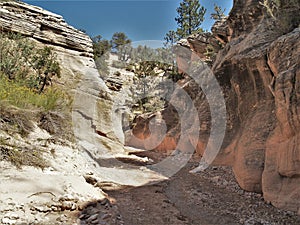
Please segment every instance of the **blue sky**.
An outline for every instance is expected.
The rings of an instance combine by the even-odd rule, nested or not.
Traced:
[[[151,40],[162,40],[168,31],[176,29],[176,23],[174,19],[177,15],[176,10],[182,0],[151,0],[153,1],[139,0],[132,1],[124,0],[113,1],[97,0],[86,1],[72,0],[23,0],[30,4],[39,6],[55,13],[62,15],[67,22],[76,28],[86,30],[89,35],[93,37],[99,34],[105,38],[110,40],[114,32],[125,32],[130,39],[134,41]],[[210,14],[213,10],[214,3],[226,9],[226,15],[232,7],[233,0],[200,0],[201,5],[207,8],[206,19],[202,26],[204,29],[209,30],[213,22],[210,18]]]

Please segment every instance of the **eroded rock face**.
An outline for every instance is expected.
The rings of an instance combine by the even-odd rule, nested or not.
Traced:
[[[68,49],[76,50],[89,57],[93,57],[92,43],[90,39],[87,35],[80,31],[67,24],[64,20],[62,16],[55,14],[38,7],[29,5],[25,3],[22,3],[10,1],[11,2],[0,2],[0,19],[1,27],[2,31],[18,32],[26,36],[31,37],[39,41],[44,43],[59,46]]]
[[[207,55],[208,51],[212,51],[217,52],[221,49],[221,47],[217,39],[210,33],[201,33],[199,34],[194,34],[188,37],[187,40],[190,45],[191,49],[196,53],[198,57],[204,61],[209,60],[209,56]],[[197,48],[197,52],[196,50]]]
[[[212,70],[223,91],[227,110],[227,126],[226,133],[222,148],[214,163],[232,165],[238,183],[245,190],[255,192],[263,192],[265,199],[278,207],[299,212],[300,204],[300,121],[299,87],[300,81],[300,29],[299,2],[281,1],[281,7],[279,11],[279,19],[271,18],[257,0],[235,0],[233,8],[227,20],[218,22],[212,30],[215,38],[225,45],[223,49],[219,51],[215,61],[212,66]],[[193,59],[193,52],[201,57],[206,44],[212,43],[200,35],[191,37],[179,42],[179,46],[183,46],[186,50],[177,55],[179,70],[187,71]],[[192,82],[186,78],[182,86],[192,98],[198,110],[200,115],[209,115],[209,110],[204,99],[199,98],[202,94],[193,87]],[[206,139],[200,134],[196,151],[201,155],[206,145]],[[210,117],[206,116],[205,120],[200,119],[200,123],[209,133]],[[169,137],[178,138],[178,128],[174,133],[168,132]],[[193,143],[193,138],[189,139]]]
[[[267,16],[256,1],[244,0],[236,0],[228,19],[228,28],[232,33],[228,43],[223,50],[219,52],[217,59],[213,66],[213,71],[225,93],[228,117],[227,138],[223,146],[225,150],[233,152],[233,169],[238,182],[243,189],[250,191],[263,192],[265,199],[278,207],[296,211],[300,209],[300,200],[299,175],[300,171],[299,124],[299,82],[300,32],[298,27],[300,19],[295,9],[283,2],[281,12],[287,22],[285,26],[281,21],[275,21]]]
[[[219,41],[223,44],[225,44],[229,42],[232,35],[232,31],[229,27],[227,18],[223,18],[223,19],[216,21],[211,30],[212,30],[213,36]]]
[[[265,199],[280,208],[287,208],[296,211],[300,208],[300,156],[300,69],[299,65],[300,59],[300,28],[296,28],[295,30],[279,38],[271,44],[268,54],[268,63],[274,75],[273,89],[276,108],[276,114],[277,122],[276,127],[266,144],[266,155],[265,168],[263,174],[263,190]]]
[[[199,34],[194,34],[188,37],[177,42],[177,45],[174,46],[174,51],[176,55],[176,59],[179,71],[184,73],[188,69],[190,62],[196,61],[200,59],[206,63],[211,66],[215,59],[216,53],[221,50],[223,41],[222,42],[218,39],[216,35],[212,35],[212,33],[197,33]],[[193,52],[195,54],[190,54]]]
[[[34,40],[38,46],[42,46],[46,45],[52,47],[56,53],[62,69],[62,75],[60,82],[69,88],[76,89],[73,104],[73,115],[75,134],[80,141],[89,141],[93,143],[95,138],[99,140],[100,149],[107,150],[109,152],[114,149],[121,150],[123,149],[120,139],[115,132],[116,123],[121,123],[119,115],[112,113],[113,101],[110,95],[110,91],[100,77],[95,65],[93,58],[93,49],[92,41],[89,36],[66,23],[62,16],[56,14],[35,6],[19,2],[9,1],[0,3],[0,26],[3,32],[15,32]]]

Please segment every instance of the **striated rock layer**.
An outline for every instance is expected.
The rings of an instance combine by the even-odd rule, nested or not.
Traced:
[[[62,76],[59,81],[67,88],[71,88],[74,94],[73,109],[72,113],[76,138],[80,141],[89,141],[94,144],[96,138],[99,142],[99,148],[105,152],[111,152],[112,149],[117,151],[123,151],[123,146],[114,126],[121,121],[118,114],[112,114],[113,101],[108,88],[100,77],[95,65],[93,58],[93,46],[91,38],[89,36],[66,23],[62,16],[56,14],[35,6],[20,2],[6,1],[0,3],[0,26],[1,32],[15,32],[27,37],[35,41],[37,45],[42,46],[46,45],[52,47],[56,53],[62,69]]]
[[[1,31],[17,32],[29,37],[31,37],[41,42],[69,49],[75,50],[82,53],[82,54],[93,58],[93,52],[92,43],[90,39],[87,35],[80,31],[67,24],[64,20],[62,16],[53,13],[45,10],[41,8],[23,3],[10,1],[6,2],[0,2],[0,17]]]

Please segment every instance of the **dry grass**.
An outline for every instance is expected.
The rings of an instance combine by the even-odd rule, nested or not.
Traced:
[[[13,81],[8,79],[0,73],[0,101],[5,102],[10,105],[12,105],[21,109],[30,109],[28,110],[36,109],[40,109],[46,111],[55,110],[55,109],[67,104],[69,100],[67,95],[61,90],[51,87],[46,90],[44,94],[39,94],[34,90],[27,87],[18,82]]]
[[[38,125],[40,128],[45,130],[49,133],[55,137],[56,137],[72,141],[74,138],[71,120],[71,115],[68,113],[48,111],[49,112],[41,112],[39,116],[39,120]]]
[[[5,160],[10,162],[18,168],[20,168],[23,166],[31,166],[38,167],[43,169],[47,166],[47,162],[46,161],[43,157],[43,155],[41,151],[35,148],[21,147],[11,143],[8,139],[0,138],[0,160]]]
[[[22,136],[27,136],[33,129],[33,127],[34,113],[27,111],[21,110],[13,106],[4,103],[0,101],[0,129],[10,134],[18,133]]]
[[[60,106],[52,111],[48,111],[43,108],[36,108],[35,106],[29,105],[25,108],[19,108],[10,104],[6,101],[0,101],[0,130],[5,132],[10,139],[14,139],[15,135],[21,135],[25,141],[27,135],[34,130],[34,124],[37,124],[40,128],[49,132],[54,139],[62,139],[73,140],[73,130],[71,127],[71,115],[66,108]],[[46,162],[40,149],[36,147],[23,147],[22,144],[18,143],[11,144],[11,141],[6,141],[0,138],[0,160],[5,160],[10,162],[19,168],[22,166],[33,166],[42,168],[46,167]]]

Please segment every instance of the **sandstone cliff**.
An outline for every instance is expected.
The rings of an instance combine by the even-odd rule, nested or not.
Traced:
[[[212,65],[212,71],[217,79],[223,91],[227,110],[227,125],[225,137],[222,148],[214,162],[216,164],[232,165],[238,184],[245,190],[253,192],[262,192],[266,201],[271,202],[274,206],[298,212],[300,208],[300,182],[299,175],[300,171],[299,118],[299,85],[300,73],[299,69],[300,55],[299,1],[282,1],[276,17],[272,17],[267,13],[267,9],[256,0],[236,0],[228,18],[216,23],[212,30],[213,35],[207,34],[194,35],[177,43],[180,48],[186,48],[186,51],[178,51],[177,58],[179,70],[186,71],[195,57],[194,52],[202,59],[206,59],[204,54],[208,45],[213,46],[218,53]],[[180,84],[191,97],[199,113],[200,128],[197,128],[200,133],[196,149],[197,153],[202,155],[205,149],[210,131],[211,120],[208,102],[194,82],[187,78]],[[172,107],[168,107],[163,113],[167,122],[169,129],[165,139],[157,149],[165,151],[175,148],[180,135],[180,126],[176,120],[176,113],[172,112]],[[147,133],[147,119],[143,119],[134,129],[137,136]],[[190,137],[190,143],[197,137]],[[217,40],[221,43],[218,47]]]
[[[213,70],[216,76],[224,90],[227,97],[227,109],[229,121],[232,125],[232,129],[228,129],[228,133],[232,133],[231,144],[227,149],[233,152],[234,161],[233,166],[235,175],[241,187],[248,191],[263,192],[265,200],[278,207],[296,211],[300,209],[299,169],[300,163],[299,159],[300,151],[298,142],[299,132],[299,86],[300,32],[299,2],[281,1],[280,12],[277,18],[272,18],[266,13],[266,9],[262,7],[255,1],[242,1],[236,1],[227,21],[231,35],[230,40],[219,54],[213,66]]]
[[[37,128],[26,138],[14,137],[0,130],[0,137],[16,141],[21,146],[32,146],[42,151],[44,156],[48,163],[48,167],[42,170],[31,167],[23,168],[19,170],[7,162],[0,161],[0,175],[3,179],[0,184],[0,223],[5,224],[73,224],[78,219],[71,215],[71,211],[82,210],[86,202],[102,199],[106,196],[99,187],[112,184],[117,185],[141,185],[149,181],[164,178],[144,168],[127,168],[125,164],[115,159],[119,158],[132,161],[147,160],[128,155],[124,148],[122,141],[121,116],[115,107],[111,92],[100,77],[93,59],[92,41],[87,35],[67,24],[62,17],[37,7],[24,3],[9,1],[0,1],[0,26],[1,32],[17,32],[35,42],[37,46],[49,46],[55,51],[61,68],[61,77],[54,85],[59,85],[68,90],[73,99],[72,110],[73,131],[76,139],[75,144],[62,140],[54,143],[52,136],[44,130]]]
[[[65,22],[62,16],[53,13],[42,9],[41,8],[22,3],[10,1],[4,2],[1,3],[0,16],[1,14],[1,30],[3,31],[18,32],[28,37],[31,37],[43,43],[61,47],[74,50],[88,56],[93,57],[93,53],[92,44],[88,36],[69,25]]]
[[[223,90],[227,109],[227,125],[226,134],[221,151],[214,163],[233,166],[236,178],[241,187],[246,190],[263,193],[265,200],[278,207],[299,212],[300,153],[299,144],[299,85],[300,73],[299,69],[300,53],[299,45],[300,33],[298,13],[299,5],[290,6],[283,0],[282,9],[284,23],[276,22],[266,14],[265,9],[254,0],[235,0],[233,8],[227,20],[221,21],[213,28],[213,34],[194,35],[179,43],[189,51],[178,56],[180,69],[186,70],[188,63],[198,57],[206,59],[206,46],[210,45],[218,54],[211,64],[213,72]],[[0,186],[1,200],[0,215],[3,213],[5,221],[12,222],[16,221],[28,223],[36,220],[43,224],[50,220],[42,215],[62,209],[72,210],[84,202],[105,197],[102,191],[86,183],[84,178],[94,185],[101,187],[112,181],[122,185],[138,185],[164,178],[144,168],[138,169],[128,168],[114,158],[133,160],[141,160],[127,155],[123,146],[122,119],[111,92],[100,78],[92,58],[92,43],[89,37],[67,24],[61,16],[46,11],[40,8],[17,2],[0,2],[0,26],[3,31],[19,32],[35,41],[40,45],[48,45],[54,48],[57,53],[63,70],[62,83],[72,91],[74,98],[72,114],[77,145],[64,146],[52,145],[58,157],[53,158],[49,152],[45,153],[51,160],[51,167],[44,171],[28,168],[18,172],[9,165],[1,163],[1,176],[5,177]],[[194,118],[185,102],[181,102],[177,107],[183,110],[188,122],[199,120],[199,127],[190,126],[187,130],[188,141],[183,143],[180,149],[189,148],[195,145],[198,154],[202,156],[210,133],[211,117],[208,102],[193,80],[187,78],[178,83],[190,96],[199,112],[199,118]],[[157,149],[162,150],[174,150],[182,132],[186,127],[180,127],[178,112],[171,106],[155,116],[158,125],[164,120],[169,132]],[[144,139],[149,134],[148,123],[152,118],[140,117],[133,132]],[[22,139],[23,143],[39,145],[39,139],[52,139],[43,131],[37,130],[28,141]],[[208,75],[212,72],[207,68],[198,67],[195,74]],[[18,214],[12,215],[10,211],[14,211]],[[21,205],[16,208],[11,205]],[[36,213],[41,214],[37,219]],[[68,223],[62,220],[61,224]]]
[[[104,151],[108,149],[123,149],[122,145],[114,129],[114,125],[118,119],[118,115],[111,115],[113,105],[113,101],[110,95],[109,90],[99,75],[94,62],[93,57],[92,41],[87,35],[67,24],[62,17],[38,7],[29,5],[25,3],[13,2],[2,2],[0,10],[0,26],[3,32],[17,32],[35,41],[39,45],[47,45],[53,48],[56,52],[62,68],[62,77],[60,81],[67,88],[72,88],[74,96],[72,117],[73,116],[74,129],[75,135],[78,140],[91,140],[92,143],[95,138],[100,140],[101,145],[100,149]]]
[[[215,37],[227,45],[218,53],[217,58],[212,67],[213,71],[223,90],[226,102],[227,114],[227,130],[222,150],[214,162],[219,163],[231,164],[238,182],[242,188],[248,191],[263,192],[265,200],[278,207],[296,211],[299,210],[299,169],[300,163],[299,158],[300,150],[298,142],[299,130],[298,122],[299,118],[299,91],[298,82],[299,78],[300,36],[299,23],[300,19],[298,14],[299,4],[294,5],[287,2],[282,2],[281,7],[280,18],[274,19],[267,15],[265,9],[255,1],[234,1],[234,6],[227,20],[222,22],[218,22],[212,30]],[[195,44],[191,42],[191,50],[202,52],[203,48],[194,48]]]

